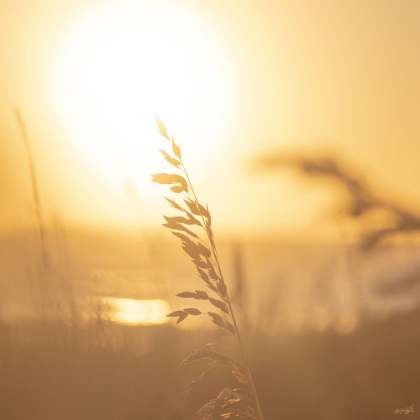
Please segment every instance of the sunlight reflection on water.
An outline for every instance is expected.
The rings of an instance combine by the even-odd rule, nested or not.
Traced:
[[[101,300],[104,307],[103,317],[115,323],[131,325],[149,325],[164,324],[170,320],[166,316],[171,310],[170,304],[163,300],[145,300],[129,299],[108,297]]]

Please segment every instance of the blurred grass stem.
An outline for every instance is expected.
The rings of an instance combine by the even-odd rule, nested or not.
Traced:
[[[43,214],[39,190],[39,187],[34,158],[30,142],[25,123],[18,107],[15,111],[16,120],[20,129],[22,138],[27,156],[29,170],[31,182],[31,186],[36,219],[38,227],[38,231],[41,249],[41,262],[39,266],[39,271],[43,298],[42,309],[45,316],[46,304],[48,300],[49,274],[50,265],[49,260],[49,255],[47,243],[45,220]]]

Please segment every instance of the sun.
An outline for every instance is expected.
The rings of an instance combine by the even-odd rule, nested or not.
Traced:
[[[207,147],[204,140],[199,148],[194,143],[202,125],[214,127],[213,132],[207,130],[206,135],[217,139],[228,123],[233,98],[231,68],[227,53],[220,41],[198,17],[187,10],[177,7],[174,2],[163,4],[156,1],[150,2],[108,4],[86,12],[68,26],[60,42],[52,80],[52,95],[54,108],[70,133],[82,155],[108,187],[121,188],[128,178],[144,194],[153,187],[150,182],[150,174],[160,167],[161,159],[155,142],[156,132],[154,116],[159,116],[173,132],[183,137],[181,144],[197,153],[197,162],[208,156],[209,150],[218,150],[214,143]]]

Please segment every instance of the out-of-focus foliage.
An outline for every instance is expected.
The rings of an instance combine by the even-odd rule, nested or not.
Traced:
[[[402,233],[420,231],[420,215],[415,214],[409,210],[389,200],[379,197],[371,191],[363,180],[356,176],[350,171],[346,170],[343,165],[336,160],[328,157],[317,158],[313,157],[289,156],[281,154],[270,154],[259,159],[257,165],[260,170],[270,170],[283,169],[287,167],[295,168],[305,175],[312,178],[323,177],[339,184],[347,193],[348,197],[348,201],[343,211],[349,218],[361,219],[369,213],[376,210],[381,210],[387,212],[389,216],[388,226],[382,228],[366,231],[361,240],[361,244],[364,248],[368,249],[374,246],[388,237]]]

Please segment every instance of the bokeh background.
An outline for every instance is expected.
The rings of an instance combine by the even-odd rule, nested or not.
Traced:
[[[319,1],[184,1],[0,0],[0,194],[0,417],[8,420],[45,419],[189,419],[204,400],[217,395],[217,374],[182,407],[181,391],[199,370],[179,363],[200,344],[226,339],[215,327],[194,318],[176,326],[165,315],[183,304],[174,294],[200,287],[194,268],[176,240],[161,226],[168,211],[166,188],[151,182],[151,174],[170,170],[158,150],[166,144],[156,131],[155,114],[162,120],[181,147],[183,159],[200,200],[209,204],[219,253],[266,419],[352,419],[393,418],[399,409],[415,407],[408,415],[415,419],[420,402],[420,250],[418,244],[420,225],[419,157],[420,147],[420,25],[420,4],[417,0]]]

